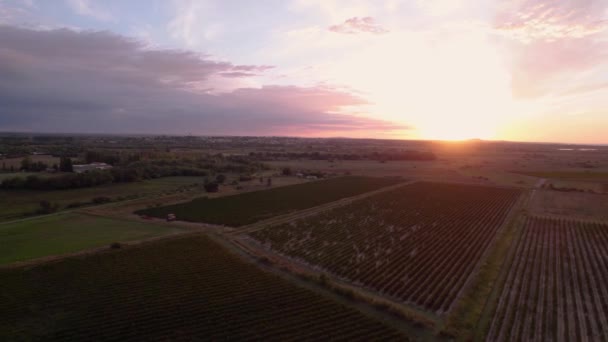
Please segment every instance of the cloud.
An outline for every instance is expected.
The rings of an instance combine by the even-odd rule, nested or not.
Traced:
[[[608,10],[608,2],[597,0],[568,1],[564,0],[521,0],[513,2],[499,10],[493,24],[494,30],[507,39],[509,49],[513,57],[512,67],[512,82],[514,95],[519,98],[535,98],[550,94],[563,94],[566,87],[578,84],[580,78],[593,70],[602,70],[608,59],[608,42],[606,38],[608,23],[604,17]]]
[[[86,16],[91,17],[100,21],[109,21],[113,20],[113,16],[106,10],[96,6],[91,3],[90,0],[66,0],[67,5],[74,11],[82,16]]]
[[[509,37],[525,43],[537,41],[553,41],[565,38],[581,38],[597,34],[608,28],[608,22],[604,16],[608,3],[603,0],[584,0],[578,1],[556,0],[523,0],[512,2],[501,11],[500,11],[495,20],[495,27],[497,31]]]
[[[379,25],[375,21],[372,17],[352,17],[352,18],[345,20],[342,24],[330,26],[328,29],[333,32],[346,34],[369,33],[376,34],[380,34],[388,32],[388,30]]]
[[[368,135],[374,131],[390,131],[406,129],[404,126],[356,115],[346,114],[346,109],[365,105],[366,101],[355,95],[329,87],[264,86],[260,88],[243,88],[239,80],[272,68],[266,65],[235,65],[229,62],[212,60],[207,56],[187,51],[173,50],[151,50],[138,41],[107,32],[74,31],[66,29],[39,31],[0,25],[0,40],[4,43],[0,47],[0,127],[5,130],[57,132],[109,133],[221,134],[318,135]],[[232,86],[226,91],[217,91],[217,81],[222,78]]]

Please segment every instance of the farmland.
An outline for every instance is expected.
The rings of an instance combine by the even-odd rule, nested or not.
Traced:
[[[167,191],[173,191],[190,186],[195,183],[203,183],[202,177],[166,177],[133,183],[122,183],[105,185],[96,187],[64,190],[45,191],[25,190],[0,190],[0,221],[4,221],[14,219],[34,213],[39,207],[39,202],[43,200],[59,205],[59,209],[63,209],[72,204],[90,202],[93,198],[103,196],[108,197],[114,200],[121,198],[132,198]]]
[[[104,340],[138,341],[197,340],[325,340],[331,339],[352,340],[408,340],[401,333],[350,308],[295,285],[275,275],[258,269],[253,264],[243,261],[208,238],[200,235],[193,235],[186,238],[177,238],[80,258],[74,258],[26,269],[0,270],[0,340],[54,340],[71,341]]]
[[[54,157],[50,155],[29,155],[28,158],[33,162],[41,162],[47,164],[50,168],[55,164],[59,164],[59,157]],[[23,158],[12,158],[0,159],[0,166],[4,166],[4,169],[9,169],[12,167],[13,169],[18,171],[21,166],[21,161],[22,163]]]
[[[319,270],[395,299],[440,314],[447,312],[455,301],[482,255],[494,238],[520,194],[519,189],[419,182],[384,192],[314,216],[251,232],[249,237],[264,248],[278,253],[298,262],[303,262]]]
[[[606,255],[608,243],[608,225],[586,221],[578,221],[561,218],[528,217],[522,234],[516,243],[515,249],[511,256],[510,265],[506,268],[505,280],[487,337],[488,341],[531,340],[581,341],[596,340],[606,340],[608,336],[608,280]]]
[[[75,252],[85,249],[107,245],[113,242],[143,239],[182,231],[178,228],[139,222],[127,221],[74,213],[67,213],[23,220],[12,223],[0,224],[0,265],[17,261],[22,261],[47,256]]]
[[[608,220],[608,196],[600,194],[583,193],[575,192],[571,193],[552,191],[537,191],[532,198],[530,202],[530,212],[537,215],[557,215],[590,219],[599,219]]]
[[[518,172],[518,173],[536,177],[545,178],[549,178],[569,180],[574,180],[597,181],[608,181],[608,172],[545,172],[538,172],[528,171],[526,172]]]
[[[216,198],[199,198],[187,203],[140,210],[138,214],[165,218],[168,213],[175,213],[179,220],[238,226],[244,225],[293,211],[305,209],[347,197],[356,195],[402,182],[401,178],[378,178],[350,176],[269,189],[269,190],[244,193],[236,195]]]

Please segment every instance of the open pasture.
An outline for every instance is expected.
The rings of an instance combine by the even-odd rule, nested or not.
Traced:
[[[377,178],[353,176],[348,176],[325,180],[272,188],[265,190],[242,193],[237,195],[213,198],[197,198],[190,202],[141,210],[135,212],[138,214],[164,218],[170,213],[176,214],[178,220],[237,226],[241,226],[279,215],[316,206],[348,197],[379,189],[383,187],[396,184],[404,180],[397,178]]]
[[[388,296],[398,301],[410,304],[440,314],[448,311],[506,218],[520,194],[519,189],[438,183],[414,183],[397,189],[384,192],[314,216],[252,232],[249,236],[264,247],[294,260],[306,263],[324,272],[328,272],[354,284]]]
[[[487,341],[513,341],[517,340],[558,341],[602,341],[608,338],[608,253],[608,225],[597,223],[554,218],[528,217],[521,235],[516,243],[508,265],[505,269],[505,279],[487,337]]]
[[[119,242],[142,239],[178,232],[183,229],[170,226],[139,222],[120,220],[96,216],[70,213],[27,219],[11,223],[0,224],[0,265],[13,262],[26,260],[53,255],[76,252],[81,250],[108,245],[113,242]]]
[[[281,341],[357,340],[364,341],[409,340],[399,332],[367,316],[360,312],[293,284],[242,260],[208,238],[200,235],[191,235],[187,237],[154,242],[139,246],[43,265],[27,269],[0,270],[0,340],[123,341],[164,341],[187,340],[227,341],[240,340]]]

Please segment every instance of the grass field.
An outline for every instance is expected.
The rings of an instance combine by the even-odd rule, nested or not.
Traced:
[[[142,239],[176,232],[181,229],[167,226],[139,222],[119,220],[94,216],[71,213],[67,213],[23,220],[13,223],[0,224],[0,265],[18,261],[27,260],[52,255],[74,252],[90,248],[107,245],[113,242]]]
[[[14,172],[12,173],[0,173],[0,182],[1,182],[5,179],[17,177],[22,177],[24,178],[28,176],[33,175],[40,177],[52,177],[57,175],[57,174],[41,172]]]
[[[137,211],[137,214],[148,215],[162,218],[173,212],[179,220],[227,225],[232,226],[240,226],[292,211],[304,209],[374,190],[401,182],[401,178],[378,178],[350,176],[314,182],[282,187],[261,191],[250,192],[237,195],[217,198],[198,198],[191,202]]]
[[[0,341],[28,340],[95,341],[144,341],[207,340],[314,341],[325,340],[364,341],[409,340],[397,331],[356,311],[311,291],[301,288],[245,262],[204,236],[190,236],[186,238],[158,241],[140,246],[79,258],[73,258],[28,269],[0,270]]]
[[[65,190],[47,191],[34,191],[26,190],[12,191],[0,190],[0,221],[6,221],[30,214],[36,211],[39,207],[39,201],[46,200],[58,204],[62,210],[71,203],[82,202],[90,202],[93,198],[101,196],[108,197],[115,199],[118,197],[136,197],[154,193],[172,190],[195,183],[203,183],[202,177],[168,177],[132,183],[111,184],[97,187]]]

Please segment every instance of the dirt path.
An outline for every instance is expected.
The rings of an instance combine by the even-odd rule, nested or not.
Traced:
[[[298,274],[305,274],[313,277],[317,276],[307,268],[292,264],[285,260],[272,255],[264,261],[261,261],[260,255],[251,250],[251,246],[242,244],[239,237],[217,234],[208,234],[212,239],[248,262],[253,263],[259,268],[265,271],[270,272],[299,286],[320,294],[344,305],[355,309],[370,317],[382,322],[387,325],[405,333],[406,335],[414,340],[442,340],[434,334],[433,329],[422,327],[417,323],[405,321],[404,319],[378,309],[370,304],[370,300],[381,303],[384,302],[392,302],[378,296],[372,298],[363,293],[359,293],[359,298],[348,298],[335,292],[331,289],[311,280],[306,279]],[[344,285],[332,280],[336,284],[353,291],[353,287],[348,284]],[[360,297],[367,298],[367,300]]]

